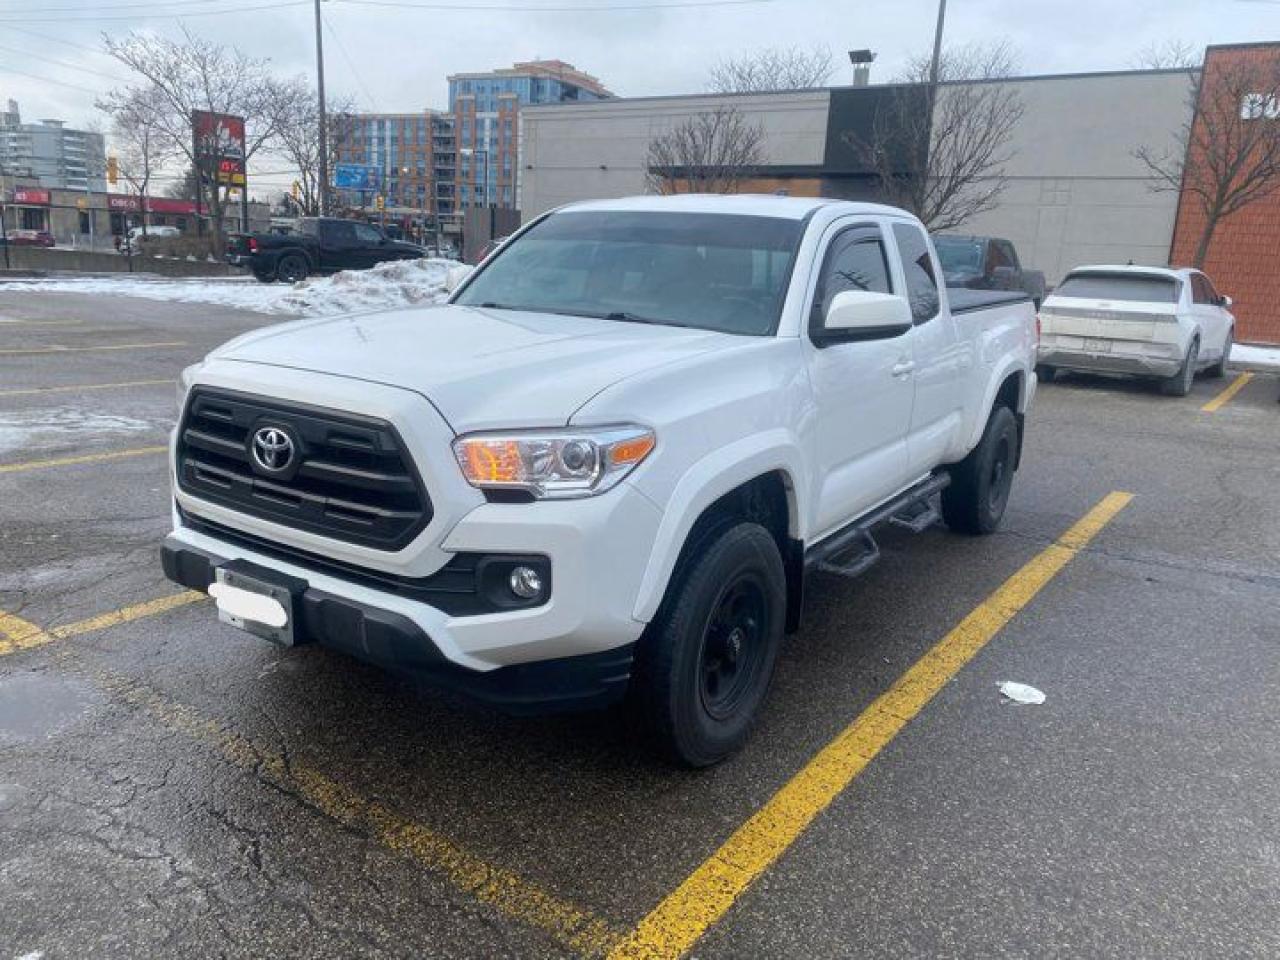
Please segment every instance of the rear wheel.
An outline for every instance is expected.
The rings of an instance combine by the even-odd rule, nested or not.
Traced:
[[[1183,397],[1189,394],[1193,385],[1199,350],[1199,340],[1193,340],[1188,350],[1182,366],[1177,374],[1161,381],[1161,390],[1165,395]]]
[[[1227,364],[1233,344],[1233,329],[1229,329],[1226,335],[1222,354],[1218,361],[1208,368],[1207,375],[1213,378],[1221,378],[1225,376]]]
[[[281,281],[295,283],[305,279],[308,275],[308,265],[306,259],[298,254],[287,254],[278,261],[276,274]]]
[[[768,689],[784,631],[786,598],[786,577],[775,539],[763,526],[744,522],[723,529],[703,542],[673,581],[658,617],[648,627],[637,652],[632,694],[646,726],[665,754],[678,763],[691,767],[709,766],[732,754],[745,742]]]
[[[1042,364],[1036,366],[1035,371],[1040,382],[1047,383],[1053,382],[1057,372],[1056,368],[1048,365]]]
[[[992,533],[998,528],[1007,505],[1017,458],[1018,426],[1016,417],[1008,407],[1000,406],[993,410],[980,442],[966,458],[950,469],[951,484],[942,491],[941,500],[944,520],[952,530],[975,535]]]
[[[265,283],[270,283],[275,281],[276,277],[275,269],[266,267],[255,266],[252,269],[253,276],[260,282]]]

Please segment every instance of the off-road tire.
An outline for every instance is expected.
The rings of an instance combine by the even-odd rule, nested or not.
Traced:
[[[1057,368],[1044,364],[1036,366],[1035,371],[1039,382],[1046,383],[1052,383],[1057,373]]]
[[[770,684],[786,620],[786,576],[775,538],[760,524],[744,522],[720,527],[703,538],[678,569],[658,614],[639,641],[632,679],[632,702],[657,749],[673,762],[695,768],[713,765],[737,751],[747,739]],[[721,686],[714,679],[716,662],[727,668],[731,662],[740,672]],[[742,614],[737,641],[727,625],[738,622],[739,616],[725,616],[729,607]]]
[[[951,483],[941,492],[942,517],[953,531],[975,535],[990,534],[998,528],[1006,508],[1016,463],[1018,446],[1018,422],[1012,410],[1002,405],[993,410],[979,443],[964,459],[950,468]]]

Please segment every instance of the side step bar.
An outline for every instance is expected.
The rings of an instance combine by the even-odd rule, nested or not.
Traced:
[[[854,578],[864,572],[880,558],[880,552],[871,531],[876,526],[887,521],[919,534],[941,518],[931,498],[950,484],[950,475],[943,473],[928,477],[805,551],[805,569]]]

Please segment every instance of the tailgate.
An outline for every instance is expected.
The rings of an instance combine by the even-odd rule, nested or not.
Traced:
[[[1043,306],[1040,313],[1042,334],[1093,339],[1141,341],[1148,342],[1167,339],[1166,333],[1176,338],[1177,328],[1176,317],[1172,311],[1159,304],[1109,305],[1105,307],[1084,305],[1078,306],[1049,301]]]
[[[249,242],[249,235],[234,233],[228,236],[226,247],[226,254],[231,255],[246,256],[252,253]]]

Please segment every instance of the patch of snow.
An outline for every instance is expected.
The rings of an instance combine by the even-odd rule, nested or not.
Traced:
[[[1231,362],[1257,367],[1268,367],[1280,370],[1280,347],[1271,347],[1234,343],[1230,355]]]
[[[213,304],[265,313],[308,317],[401,307],[442,301],[445,297],[444,282],[449,269],[457,265],[456,261],[430,258],[387,262],[363,271],[345,271],[292,284],[262,284],[249,278],[205,278],[159,279],[128,275],[0,281],[0,292],[88,293],[166,301]]]
[[[1001,681],[999,685],[1000,692],[1011,701],[1022,704],[1036,705],[1043,704],[1046,699],[1045,694],[1037,688],[1024,684],[1012,681]]]
[[[151,421],[124,416],[90,413],[70,407],[64,408],[4,413],[0,415],[0,453],[63,444],[78,437],[91,438],[107,435],[114,436],[165,430],[171,425],[167,422]]]
[[[42,960],[44,955],[43,951],[37,950],[22,955],[16,958],[16,960]]]

